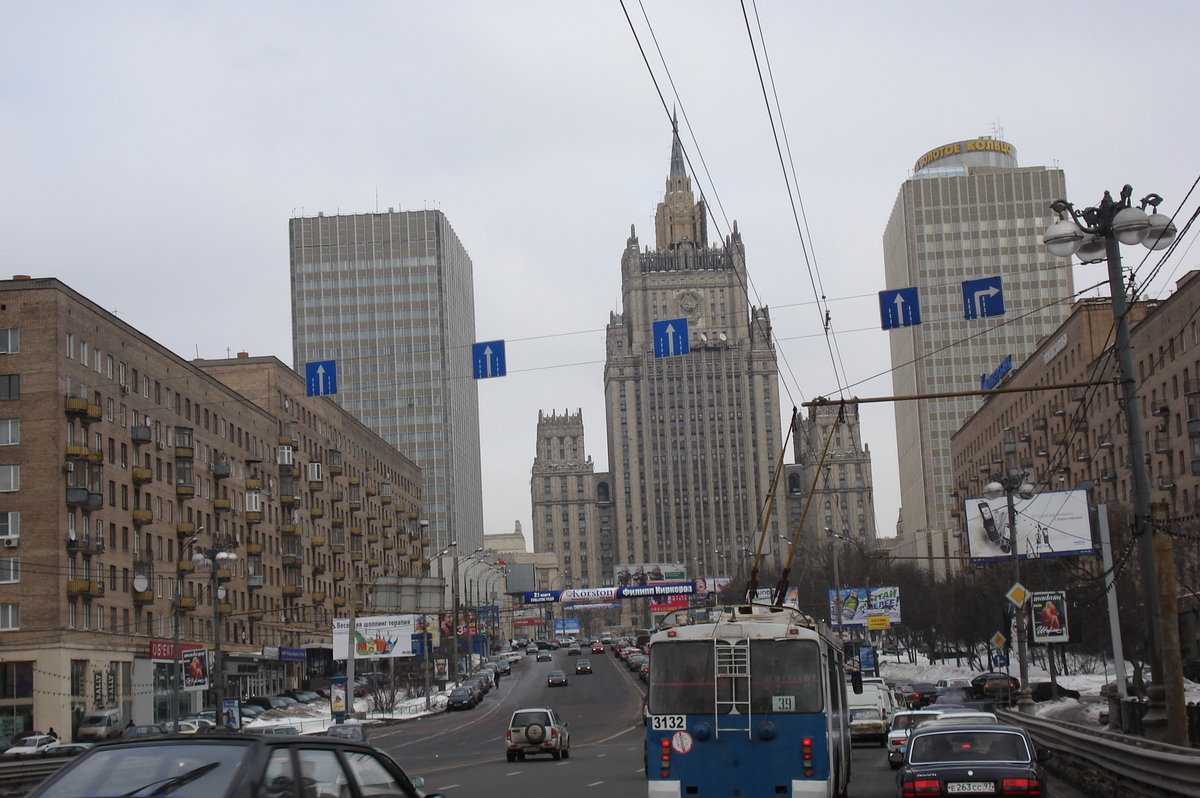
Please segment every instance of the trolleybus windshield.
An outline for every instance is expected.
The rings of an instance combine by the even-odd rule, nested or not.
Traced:
[[[723,704],[721,712],[728,712],[730,699],[743,700],[747,682],[744,677],[717,676],[714,645],[711,640],[692,641],[661,641],[654,644],[650,667],[649,712],[655,715],[680,714],[715,714],[718,697]],[[823,711],[824,707],[821,685],[822,666],[816,641],[798,640],[751,640],[750,645],[750,711],[755,714],[780,713],[814,713]]]

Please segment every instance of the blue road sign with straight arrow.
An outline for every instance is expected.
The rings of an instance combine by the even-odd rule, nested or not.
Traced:
[[[654,322],[652,330],[654,346],[654,356],[658,358],[690,354],[690,344],[687,318],[676,318]]]
[[[1005,307],[1001,276],[976,279],[962,282],[964,318],[970,320],[1005,315]]]
[[[919,301],[919,292],[917,286],[908,288],[880,291],[879,296],[882,329],[887,330],[903,327],[913,326],[921,324]]]
[[[473,375],[475,379],[482,379],[494,377],[502,377],[506,375],[505,343],[502,339],[495,341],[475,343],[472,347]]]
[[[335,360],[310,362],[306,364],[306,390],[307,396],[317,396],[333,394],[337,394],[337,377]]]

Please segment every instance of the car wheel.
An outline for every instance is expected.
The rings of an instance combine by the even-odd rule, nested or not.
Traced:
[[[901,767],[901,763],[891,762],[889,760],[889,764],[892,770],[897,770]]]
[[[550,752],[553,760],[558,761],[562,758],[562,752],[556,749],[552,749]]]
[[[570,750],[569,745],[567,748],[563,749],[562,754],[563,759],[570,759]]]
[[[516,761],[517,755],[516,757],[516,752],[508,751],[506,755],[507,762],[511,763]]]

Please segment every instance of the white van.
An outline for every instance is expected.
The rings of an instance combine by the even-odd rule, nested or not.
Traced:
[[[890,724],[892,714],[898,710],[892,691],[884,684],[867,681],[862,684],[862,693],[847,692],[847,702],[850,709],[861,707],[870,707],[879,709],[882,713],[886,729]]]
[[[120,737],[123,732],[123,726],[120,710],[114,708],[89,711],[82,718],[75,735],[77,741],[84,742],[96,742]]]

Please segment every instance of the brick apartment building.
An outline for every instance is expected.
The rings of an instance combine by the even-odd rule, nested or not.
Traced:
[[[331,616],[347,605],[352,585],[380,575],[425,575],[429,553],[416,519],[421,502],[419,468],[327,398],[307,398],[303,379],[274,357],[188,362],[55,279],[16,278],[0,282],[0,571],[0,737],[27,729],[57,728],[64,739],[85,710],[114,707],[140,724],[169,719],[174,621],[183,643],[211,649],[218,615],[224,651],[257,660],[258,674],[230,685],[233,692],[275,692],[324,675],[331,660]],[[197,549],[218,547],[238,555],[215,574],[222,587],[213,606],[212,575],[192,561]],[[183,693],[182,713],[199,710],[206,697],[198,690]]]

